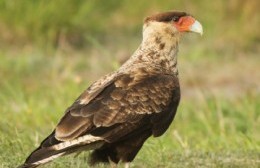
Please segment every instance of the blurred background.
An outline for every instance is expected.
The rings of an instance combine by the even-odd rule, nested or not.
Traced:
[[[53,129],[66,108],[71,105],[75,98],[94,81],[103,75],[116,69],[133,53],[140,43],[142,38],[142,25],[145,17],[155,13],[174,9],[188,12],[203,24],[204,35],[188,34],[183,37],[180,47],[178,66],[182,91],[182,100],[174,122],[167,134],[160,139],[151,138],[144,146],[133,167],[143,167],[144,162],[149,167],[180,167],[201,165],[208,167],[236,166],[249,167],[257,167],[260,163],[260,72],[260,21],[260,0],[223,0],[213,1],[199,0],[195,1],[181,0],[148,1],[140,0],[125,1],[109,0],[83,0],[28,0],[24,1],[14,0],[0,0],[0,138],[0,167],[13,167],[22,162],[25,158]],[[69,166],[84,167],[87,154],[81,154],[77,159],[69,156],[49,165],[55,167]]]

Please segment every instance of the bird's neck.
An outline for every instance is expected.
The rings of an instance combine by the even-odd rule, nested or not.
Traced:
[[[177,32],[176,34],[170,30],[166,28],[165,30],[156,31],[152,30],[144,30],[143,40],[140,46],[139,47],[130,59],[125,63],[123,67],[127,67],[131,68],[133,64],[137,65],[137,64],[151,67],[153,66],[159,68],[163,72],[169,74],[178,75],[177,64],[178,42],[179,44],[179,35]]]

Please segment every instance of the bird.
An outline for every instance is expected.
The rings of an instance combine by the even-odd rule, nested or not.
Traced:
[[[60,120],[50,135],[42,141],[38,148],[34,150],[19,168],[33,168],[49,162],[58,157],[69,154],[84,151],[90,151],[89,160],[90,165],[101,164],[99,163],[114,165],[123,164],[128,168],[136,156],[146,140],[150,137],[158,137],[165,133],[174,119],[180,100],[181,96],[177,63],[177,56],[179,43],[182,36],[187,32],[194,32],[202,35],[203,31],[202,24],[191,15],[185,12],[173,10],[154,14],[145,18],[144,20],[141,43],[137,49],[122,66],[113,72],[102,77],[87,88],[74,102],[65,112],[63,117]]]

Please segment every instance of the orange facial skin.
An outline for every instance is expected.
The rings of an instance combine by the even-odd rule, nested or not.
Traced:
[[[190,16],[185,16],[181,17],[177,22],[174,22],[174,26],[178,29],[179,32],[185,32],[190,31],[190,28],[196,20],[192,17]]]

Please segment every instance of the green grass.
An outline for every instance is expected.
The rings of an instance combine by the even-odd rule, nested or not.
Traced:
[[[217,49],[221,49],[225,48],[225,43],[229,42],[229,48],[235,50],[239,47],[250,50],[259,44],[260,36],[258,29],[260,16],[258,7],[259,5],[259,0],[240,0],[232,1],[220,0],[210,3],[206,0],[199,0],[192,2],[180,0],[168,0],[160,1],[156,0],[144,1],[136,0],[128,1],[108,0],[105,2],[102,0],[88,1],[78,0],[58,0],[54,1],[48,0],[29,0],[25,1],[15,0],[0,0],[0,45],[6,47],[10,45],[20,46],[29,45],[39,46],[46,49],[60,47],[64,43],[68,44],[74,47],[83,48],[89,46],[88,39],[93,36],[101,40],[105,40],[108,34],[110,36],[121,34],[129,34],[132,36],[139,32],[143,20],[146,16],[157,12],[171,10],[181,10],[189,12],[203,24],[208,39],[215,40],[213,43]]]
[[[216,73],[221,60],[214,55],[202,60],[194,59],[191,53],[181,52],[180,55],[186,55],[186,58],[180,57],[180,75],[183,93],[182,100],[174,122],[166,134],[159,138],[150,138],[146,143],[133,163],[133,167],[244,167],[260,167],[260,103],[259,90],[257,93],[257,80],[253,79],[250,83],[256,83],[255,87],[251,84],[247,87],[241,88],[240,93],[232,93],[232,96],[226,95],[224,85],[219,85],[217,93],[210,87],[212,78],[219,76],[218,80],[227,80],[222,78],[226,73],[236,75],[241,82],[240,76],[236,72],[240,63],[245,61],[222,60],[225,64],[221,67],[225,72]],[[48,56],[36,51],[4,52],[0,53],[0,88],[1,92],[0,97],[1,116],[0,121],[0,167],[14,167],[22,163],[26,157],[53,129],[64,111],[89,84],[103,74],[116,68],[118,64],[105,57],[97,56],[105,52],[107,57],[116,60],[112,57],[113,49],[104,51],[92,52],[86,60],[85,53],[74,53],[73,57],[69,54],[61,52]],[[77,157],[71,155],[56,160],[44,167],[86,167],[88,152],[84,152]],[[253,56],[248,56],[249,68],[243,67],[246,72],[259,69],[257,62],[260,58]],[[201,74],[200,69],[208,67],[209,60],[211,69]],[[241,87],[234,77],[231,89],[236,86]],[[225,69],[225,65],[230,65],[231,69]],[[200,76],[206,77],[208,79],[198,78]],[[104,63],[97,64],[97,60]],[[254,79],[254,74],[250,75]],[[110,64],[106,64],[109,60]]]

